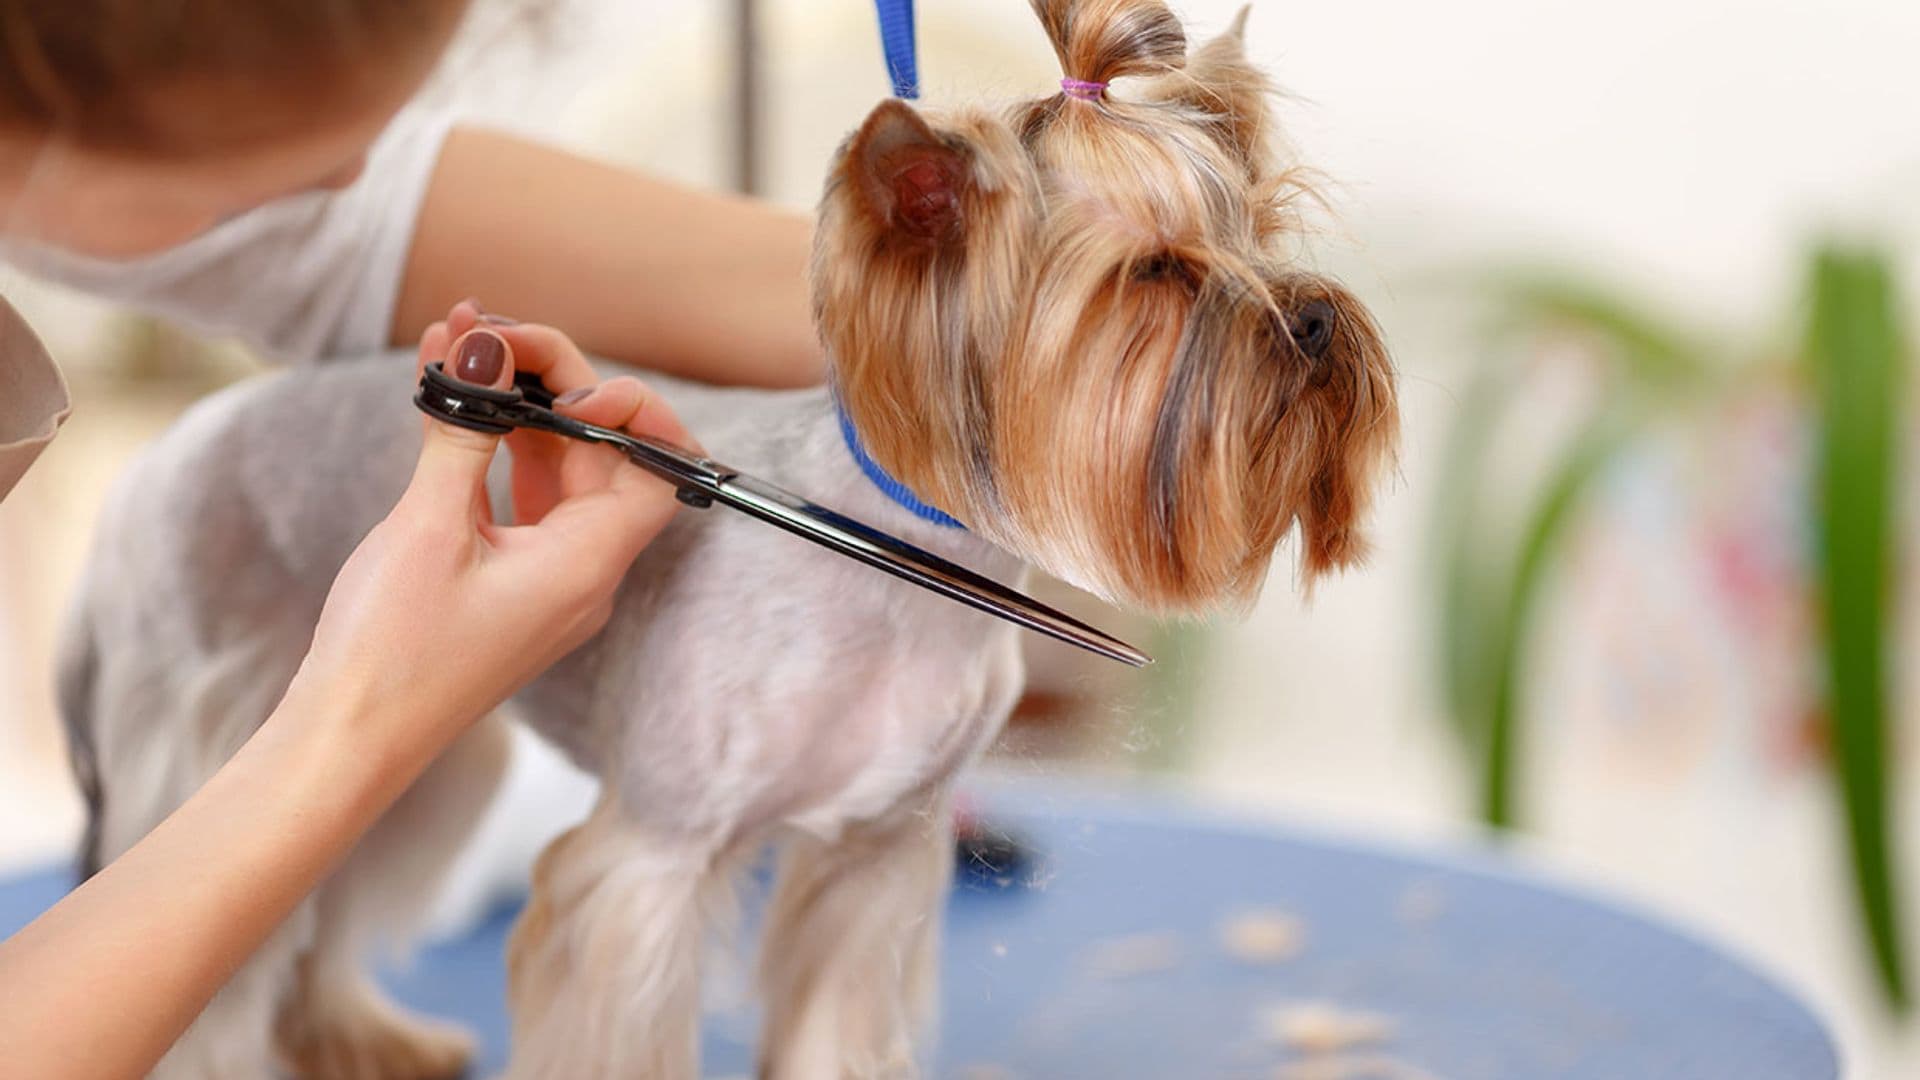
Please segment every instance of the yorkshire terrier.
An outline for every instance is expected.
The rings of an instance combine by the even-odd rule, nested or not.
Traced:
[[[1189,53],[1181,23],[1157,0],[1034,0],[1066,74],[1061,93],[1008,106],[935,110],[883,102],[837,152],[822,200],[812,275],[817,325],[832,358],[832,388],[781,394],[656,383],[678,414],[722,459],[1006,581],[1033,564],[1119,603],[1165,612],[1202,612],[1249,602],[1290,530],[1304,585],[1363,557],[1363,517],[1397,437],[1395,376],[1373,320],[1346,289],[1296,265],[1298,178],[1279,162],[1266,79],[1245,59],[1238,27]],[[598,807],[543,854],[509,952],[514,1078],[696,1077],[703,943],[726,925],[740,871],[772,843],[781,857],[758,957],[765,1016],[758,1070],[763,1078],[898,1077],[917,1073],[952,849],[948,793],[956,773],[997,734],[1022,681],[1016,630],[740,517],[685,511],[631,569],[606,630],[519,695],[510,708],[603,782]],[[208,777],[268,713],[297,669],[331,578],[397,496],[418,441],[404,362],[375,358],[250,382],[203,403],[137,462],[111,502],[64,653],[61,694],[80,776],[94,809],[89,861],[121,853]],[[502,772],[504,728],[486,722],[434,767],[278,937],[233,980],[161,1066],[163,1076],[259,1078],[279,1064],[310,1077],[456,1076],[468,1057],[463,1036],[398,1012],[360,971],[366,944],[416,915]],[[883,494],[858,459],[862,452],[925,505]]]

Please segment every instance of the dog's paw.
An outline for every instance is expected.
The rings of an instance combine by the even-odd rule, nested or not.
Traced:
[[[279,1048],[289,1070],[305,1080],[451,1080],[464,1075],[475,1051],[473,1037],[457,1025],[409,1014],[384,1002],[362,1000],[299,1016],[283,1014],[278,1034]]]

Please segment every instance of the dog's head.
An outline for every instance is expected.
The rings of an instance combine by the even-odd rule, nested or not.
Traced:
[[[1394,372],[1377,328],[1362,304],[1335,282],[1293,266],[1291,247],[1301,229],[1287,203],[1301,188],[1279,162],[1268,114],[1269,84],[1245,59],[1238,26],[1189,55],[1182,26],[1158,0],[1033,0],[1072,85],[1067,92],[1001,109],[922,112],[894,100],[878,106],[840,150],[823,199],[813,275],[816,318],[835,365],[836,391],[874,458],[922,497],[1054,574],[1118,601],[1161,610],[1195,610],[1247,600],[1259,589],[1276,544],[1297,524],[1304,581],[1355,563],[1367,550],[1361,523],[1398,431]],[[1117,97],[1093,85],[1135,76]]]

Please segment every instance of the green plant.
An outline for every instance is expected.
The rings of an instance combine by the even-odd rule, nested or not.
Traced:
[[[1699,349],[1673,328],[1598,287],[1562,277],[1506,275],[1487,282],[1497,312],[1488,329],[1488,351],[1460,397],[1460,414],[1443,452],[1433,531],[1440,583],[1439,644],[1443,690],[1456,730],[1480,761],[1479,804],[1482,818],[1499,828],[1519,822],[1518,786],[1525,665],[1535,614],[1561,549],[1594,483],[1620,450],[1653,421],[1698,396],[1708,374]],[[1494,488],[1495,434],[1511,407],[1514,392],[1533,372],[1527,360],[1541,337],[1574,336],[1590,344],[1585,354],[1598,360],[1596,400],[1576,431],[1560,448],[1535,490],[1520,497],[1517,527],[1501,528],[1506,519]]]
[[[1724,351],[1605,289],[1557,275],[1505,275],[1486,283],[1497,314],[1489,326],[1484,359],[1461,391],[1460,414],[1443,452],[1432,534],[1439,587],[1436,649],[1444,698],[1457,732],[1476,760],[1480,814],[1495,827],[1512,828],[1524,818],[1518,800],[1527,722],[1524,689],[1538,609],[1554,578],[1553,568],[1596,484],[1618,454],[1661,422],[1681,419],[1724,394]],[[1888,262],[1878,254],[1827,249],[1813,259],[1811,316],[1803,346],[1818,432],[1814,506],[1809,509],[1818,543],[1816,567],[1835,783],[1844,807],[1852,871],[1867,940],[1882,991],[1896,1007],[1907,1003],[1890,809],[1893,788],[1886,682],[1895,545],[1892,510],[1905,365]],[[1580,355],[1596,360],[1588,408],[1530,490],[1514,495],[1497,482],[1496,431],[1515,408],[1515,389],[1537,374],[1543,339],[1584,342]]]
[[[1887,704],[1887,659],[1895,557],[1894,504],[1900,404],[1905,387],[1905,366],[1890,271],[1884,259],[1872,253],[1829,250],[1818,255],[1812,271],[1812,311],[1804,356],[1817,404],[1818,444],[1814,483],[1817,586],[1823,620],[1827,708],[1835,776],[1842,797],[1856,891],[1879,980],[1890,1002],[1907,1003],[1892,842],[1890,740]]]

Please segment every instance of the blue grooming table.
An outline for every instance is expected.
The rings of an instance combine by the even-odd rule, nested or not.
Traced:
[[[992,788],[980,802],[990,820],[1019,834],[1037,854],[1014,878],[962,874],[948,909],[938,1077],[974,1080],[1350,1077],[1354,1080],[1830,1080],[1840,1075],[1835,1047],[1820,1021],[1786,989],[1722,951],[1644,914],[1540,879],[1521,862],[1480,849],[1416,854],[1227,822],[1158,797],[1056,793],[1041,787]],[[399,998],[428,1013],[462,1020],[484,1036],[480,1076],[501,1069],[507,1051],[501,949],[515,911],[499,910],[468,937],[428,949],[413,968],[386,979]],[[1347,1072],[1270,1033],[1265,1016],[1306,1003],[1385,1018],[1385,1038],[1335,1053]],[[1222,945],[1222,921],[1248,911],[1285,912],[1300,929],[1291,955],[1253,963],[1247,949]],[[711,1077],[751,1075],[753,1017],[744,1009],[717,1015],[707,1024],[705,1073]],[[0,932],[11,933],[59,896],[67,878],[52,872],[0,884]]]

